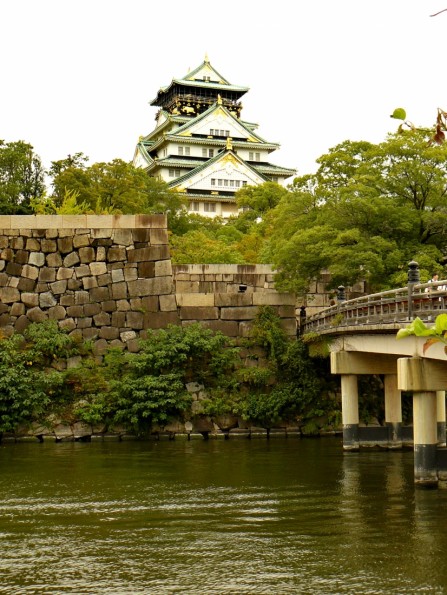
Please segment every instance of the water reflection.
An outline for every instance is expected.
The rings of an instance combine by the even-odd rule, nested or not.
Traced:
[[[361,594],[444,593],[447,577],[443,557],[446,547],[443,527],[447,490],[425,491],[414,490],[412,452],[375,452],[343,453],[338,438],[315,440],[242,440],[206,442],[10,445],[0,446],[0,532],[3,546],[0,561],[0,593],[64,593],[133,594],[146,593],[273,594],[320,593]]]

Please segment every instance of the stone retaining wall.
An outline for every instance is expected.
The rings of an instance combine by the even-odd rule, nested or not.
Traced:
[[[146,328],[162,328],[171,322],[177,321],[177,308],[173,291],[173,282],[165,215],[88,216],[57,216],[0,216],[0,325],[5,334],[23,330],[32,322],[55,319],[61,327],[83,339],[94,339],[96,352],[100,353],[109,344],[136,349],[136,340]]]
[[[38,215],[34,216],[0,216],[0,327],[6,336],[15,331],[22,332],[30,323],[51,319],[57,320],[60,327],[84,340],[93,340],[95,352],[100,355],[109,345],[124,347],[131,351],[138,350],[138,339],[145,336],[145,330],[165,328],[169,324],[187,325],[199,320],[203,325],[232,337],[246,336],[260,305],[270,305],[276,309],[288,334],[292,337],[296,332],[294,295],[275,292],[273,281],[273,271],[269,265],[176,265],[173,269],[170,258],[166,219],[165,215],[102,215],[51,216]]]
[[[247,336],[259,306],[270,305],[281,318],[283,329],[291,336],[296,336],[295,295],[288,293],[279,293],[274,288],[274,273],[270,265],[196,265],[173,265],[173,273],[176,299],[182,324],[198,321],[215,331],[220,331],[231,337]]]

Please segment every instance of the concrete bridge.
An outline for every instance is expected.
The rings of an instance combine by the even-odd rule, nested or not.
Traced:
[[[342,295],[337,304],[301,321],[302,333],[314,333],[321,338],[327,337],[331,360],[331,373],[341,375],[343,446],[345,450],[356,450],[365,445],[377,445],[392,449],[398,449],[408,442],[414,442],[415,483],[426,486],[436,486],[439,479],[447,481],[446,416],[445,391],[447,384],[447,354],[442,343],[437,343],[424,350],[425,337],[411,336],[396,340],[398,329],[404,328],[418,315],[429,327],[439,313],[447,313],[447,280],[429,284],[411,283],[406,287],[345,301]],[[358,391],[358,375],[372,375],[384,376],[385,410],[385,426],[376,428],[359,428]],[[410,391],[413,396],[413,428],[403,428],[402,423],[401,391]]]

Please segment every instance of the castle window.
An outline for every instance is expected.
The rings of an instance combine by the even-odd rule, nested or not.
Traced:
[[[200,203],[196,202],[192,202],[190,205],[190,210],[193,211],[197,212],[199,211]]]
[[[222,179],[218,179],[218,186],[222,186],[223,185],[223,181]]]
[[[214,212],[216,211],[216,207],[215,203],[206,203],[205,201],[204,206],[204,211],[207,212]]]
[[[216,184],[216,179],[212,178],[211,181],[211,186],[215,186],[216,185],[215,182]]]
[[[245,181],[242,181],[242,186],[247,186],[247,181],[243,180]]]
[[[180,177],[180,169],[169,169],[169,177]]]
[[[258,161],[259,163],[260,159],[260,153],[258,152],[256,153],[255,154],[256,161]]]
[[[224,186],[227,187],[228,185],[228,181],[226,178],[224,181]]]
[[[253,152],[249,152],[249,161],[253,161],[254,159],[254,154]]]
[[[184,147],[180,146],[178,148],[178,155],[183,155],[183,148]]]
[[[238,188],[240,187],[240,182],[241,181],[237,180],[235,182],[235,187]]]
[[[190,147],[185,147],[184,150],[184,154],[187,156],[191,155],[190,154]]]

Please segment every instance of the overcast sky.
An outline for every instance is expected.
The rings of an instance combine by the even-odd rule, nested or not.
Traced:
[[[316,171],[315,159],[344,139],[380,142],[399,125],[389,117],[395,107],[405,107],[408,118],[417,125],[432,125],[438,106],[447,110],[446,46],[447,32],[447,11],[435,17],[429,16],[447,7],[447,0],[241,0],[233,3],[175,0],[156,2],[145,0],[0,0],[0,139],[8,141],[24,140],[32,144],[45,165],[79,151],[90,157],[90,163],[118,158],[131,161],[138,137],[152,131],[157,108],[148,106],[160,88],[199,65],[207,54],[212,65],[233,84],[251,87],[243,100],[242,119],[259,123],[258,133],[268,141],[281,143],[281,149],[272,155],[271,161],[298,170],[299,175]]]

